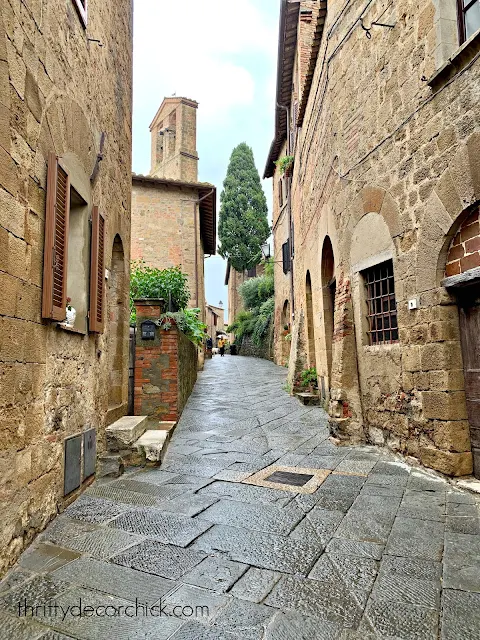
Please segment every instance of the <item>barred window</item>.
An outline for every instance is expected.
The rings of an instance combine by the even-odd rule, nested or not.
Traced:
[[[393,262],[390,260],[363,272],[366,292],[368,330],[367,330],[369,345],[378,345],[398,342],[398,332],[397,315],[394,282]]]

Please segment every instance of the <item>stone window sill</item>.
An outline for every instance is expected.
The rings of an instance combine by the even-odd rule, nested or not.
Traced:
[[[73,333],[80,335],[86,336],[87,332],[64,324],[62,323],[57,323],[56,325],[57,329],[68,332]]]
[[[474,34],[464,43],[458,49],[427,81],[427,84],[435,91],[440,85],[444,84],[465,67],[472,61],[480,50],[480,30]]]
[[[399,341],[392,343],[388,343],[376,345],[364,345],[363,348],[365,352],[370,353],[379,353],[387,351],[396,350],[400,349],[400,342]]]

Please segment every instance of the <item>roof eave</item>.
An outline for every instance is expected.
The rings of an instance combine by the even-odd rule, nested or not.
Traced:
[[[280,15],[279,38],[277,69],[277,79],[275,121],[275,135],[271,145],[264,172],[264,179],[272,177],[275,171],[275,162],[282,146],[287,137],[287,119],[284,107],[289,107],[291,103],[291,88],[298,32],[298,23],[300,4],[300,0],[282,0]]]

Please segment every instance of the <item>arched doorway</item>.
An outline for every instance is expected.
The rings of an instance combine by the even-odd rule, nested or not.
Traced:
[[[126,288],[125,262],[124,257],[123,243],[118,233],[114,240],[112,254],[111,270],[108,287],[109,341],[108,345],[109,373],[108,403],[109,409],[120,406],[127,401],[126,397],[128,369],[127,353],[128,327],[128,292]]]
[[[309,367],[316,367],[315,339],[314,330],[313,298],[310,272],[307,270],[306,279],[306,311],[307,331],[308,359]]]
[[[322,277],[323,311],[324,325],[328,383],[329,389],[331,385],[332,355],[332,348],[334,328],[334,311],[335,305],[336,283],[334,275],[335,271],[334,255],[331,241],[328,235],[325,237],[322,252],[322,267],[321,271]]]
[[[474,472],[475,478],[480,478],[480,231],[480,207],[477,206],[466,218],[451,241],[446,259],[445,273],[446,279],[442,282],[450,291],[455,293],[459,307],[460,335],[464,370],[466,403],[470,432]]]
[[[283,306],[281,316],[281,329],[282,327],[281,336],[282,334],[281,353],[282,358],[281,363],[282,365],[286,365],[288,362],[290,354],[291,340],[291,329],[290,304],[289,300],[285,300]]]

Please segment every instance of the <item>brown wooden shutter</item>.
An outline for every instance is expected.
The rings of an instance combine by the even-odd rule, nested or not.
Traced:
[[[68,173],[59,165],[57,156],[53,153],[48,156],[47,190],[45,228],[43,289],[42,296],[42,317],[59,321],[65,320],[66,314],[67,282],[68,242],[68,236],[70,201],[70,181]]]
[[[104,293],[105,271],[104,251],[105,245],[105,220],[95,205],[92,210],[92,227],[91,250],[90,291],[89,332],[102,333],[104,328]]]

